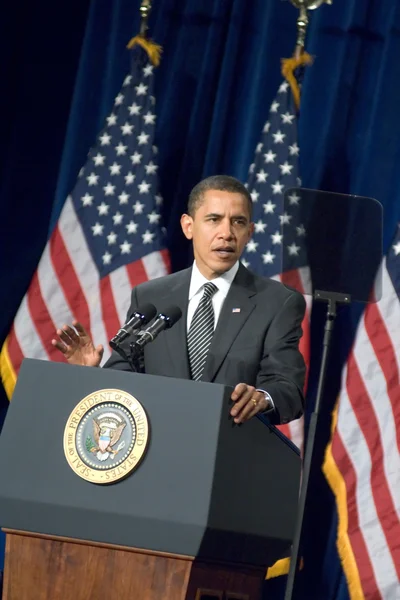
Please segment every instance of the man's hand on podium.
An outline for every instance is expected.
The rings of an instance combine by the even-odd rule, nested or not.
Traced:
[[[69,364],[85,366],[91,366],[95,367],[99,366],[104,353],[104,349],[102,345],[95,347],[90,337],[82,325],[78,322],[74,320],[73,327],[66,325],[56,331],[59,339],[52,339],[52,345],[58,349],[64,356]]]
[[[268,407],[268,403],[263,392],[258,391],[252,386],[240,382],[235,388],[231,396],[231,400],[235,403],[231,410],[231,414],[234,418],[234,423],[243,423],[259,413],[265,412]]]

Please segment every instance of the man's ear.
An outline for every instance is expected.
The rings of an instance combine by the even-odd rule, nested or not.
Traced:
[[[255,227],[254,222],[251,222],[249,225],[249,234],[248,239],[251,240],[249,239],[253,236]]]
[[[186,238],[190,240],[193,238],[193,218],[189,215],[184,213],[181,217],[180,221],[182,230]]]

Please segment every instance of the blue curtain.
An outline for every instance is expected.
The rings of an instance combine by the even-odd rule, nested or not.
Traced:
[[[0,221],[0,343],[4,339],[64,201],[130,66],[126,43],[139,30],[139,0],[73,0],[47,1],[38,9],[34,3],[6,4],[0,26],[3,93],[0,97],[1,117],[4,132],[0,149],[0,190],[2,217]],[[203,177],[223,171],[244,180],[280,79],[280,58],[291,56],[295,43],[297,10],[286,0],[157,0],[150,18],[150,34],[164,49],[157,81],[157,140],[169,246],[174,270],[185,267],[192,256],[180,230],[178,216],[184,210],[189,189]],[[400,162],[400,0],[336,0],[332,6],[324,6],[312,13],[306,50],[316,59],[305,72],[299,130],[303,186],[376,197],[384,206],[384,246],[386,250],[400,216],[400,180],[397,175]],[[335,547],[337,520],[333,499],[320,469],[329,434],[331,413],[339,385],[339,377],[361,308],[341,311],[337,325],[316,444],[316,450],[306,514],[304,556],[305,566],[300,578],[300,597],[322,600],[344,600],[349,597]],[[316,387],[324,310],[316,308],[312,331],[313,357],[307,415],[311,412]],[[282,580],[266,584],[271,597],[281,598]],[[332,223],[332,236],[340,224]]]

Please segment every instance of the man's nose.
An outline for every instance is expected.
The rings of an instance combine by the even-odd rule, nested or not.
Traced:
[[[230,221],[222,221],[221,224],[219,232],[220,236],[224,239],[232,239],[233,237],[232,225],[231,225]]]

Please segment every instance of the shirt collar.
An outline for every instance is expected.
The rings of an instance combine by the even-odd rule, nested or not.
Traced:
[[[239,261],[237,261],[232,268],[220,276],[212,280],[224,297],[226,297],[232,282],[236,275],[239,268]],[[209,280],[204,277],[200,272],[195,261],[194,260],[189,291],[189,302]]]

